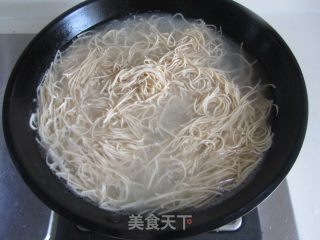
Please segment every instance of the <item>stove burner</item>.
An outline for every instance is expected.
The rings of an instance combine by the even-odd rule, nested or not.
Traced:
[[[240,240],[244,239],[247,240],[261,240],[262,238],[261,230],[257,208],[250,213],[227,224],[223,226],[205,233],[191,237],[183,238],[181,239],[188,240],[231,240],[235,239]],[[123,239],[94,232],[83,227],[79,226],[72,222],[60,216],[53,211],[51,211],[48,227],[47,234],[44,240],[66,240],[70,239],[85,240],[110,240]]]

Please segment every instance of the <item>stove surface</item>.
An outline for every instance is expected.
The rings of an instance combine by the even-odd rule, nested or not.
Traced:
[[[0,147],[0,239],[5,239],[16,240],[20,239],[29,240],[41,239],[50,240],[57,239],[55,240],[75,239],[80,240],[84,239],[99,240],[117,238],[107,237],[91,232],[81,231],[71,222],[55,214],[51,214],[51,210],[44,205],[31,191],[23,181],[13,164],[8,152],[3,135],[2,123],[1,121]],[[284,181],[273,194],[256,209],[242,217],[242,222],[238,230],[230,232],[224,231],[207,233],[184,239],[189,240],[197,239],[202,240],[213,239],[218,240],[231,239],[244,240],[257,240],[262,239],[267,240],[284,239],[297,240],[298,238],[290,198],[286,181]],[[2,109],[3,96],[8,78],[13,67],[17,59],[34,34],[0,34],[0,101]],[[50,216],[54,215],[50,218],[55,221],[54,228],[49,229]],[[2,114],[0,118],[2,122]],[[46,234],[49,232],[50,236]]]
[[[228,224],[222,227],[217,230],[213,230],[207,233],[200,234],[195,236],[184,238],[179,238],[182,240],[245,240],[262,240],[262,235],[257,208],[246,215],[239,219],[235,220],[235,223]],[[53,219],[52,229],[45,240],[65,240],[69,239],[86,240],[121,240],[121,239],[92,232],[77,226],[73,223],[63,218],[53,214]]]

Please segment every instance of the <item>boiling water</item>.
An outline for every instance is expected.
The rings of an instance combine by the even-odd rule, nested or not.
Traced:
[[[175,152],[166,155],[164,151],[165,143],[174,138],[177,131],[194,119],[194,106],[195,96],[191,93],[187,95],[182,94],[176,89],[170,89],[169,95],[158,102],[155,100],[150,101],[158,106],[151,112],[145,114],[154,114],[156,121],[151,121],[137,119],[144,128],[143,141],[144,146],[143,151],[138,149],[131,158],[137,163],[135,168],[124,168],[118,170],[122,175],[127,176],[131,181],[137,183],[130,186],[130,193],[127,203],[133,202],[132,207],[135,210],[145,207],[138,202],[142,199],[148,199],[172,191],[172,186],[182,181],[185,177],[182,173],[176,171],[176,166],[177,162],[164,160],[157,162],[157,166],[158,171],[154,174],[154,167],[148,167],[141,171],[141,163],[136,159],[142,159],[146,164],[148,159],[153,159],[162,154],[166,158],[170,159]],[[218,42],[218,49],[220,57],[214,60],[199,59],[199,66],[217,69],[217,71],[226,73],[230,81],[241,87],[246,86],[254,86],[263,76],[258,70],[258,63],[253,63],[254,59],[244,52],[240,46],[224,36],[221,30],[212,26],[212,39]],[[146,19],[161,33],[166,33],[171,32],[173,28],[183,31],[190,26],[183,18],[169,15],[156,15],[147,14],[143,15],[131,16],[129,18],[110,22],[80,35],[77,44],[81,43],[85,47],[92,40],[92,36],[112,30],[131,29],[138,32],[144,32],[148,34],[149,26],[141,24],[141,19]],[[85,48],[80,50],[74,48],[72,44],[61,54],[63,59],[68,59],[73,62],[67,64],[77,66],[86,59],[89,51]],[[116,62],[119,57],[116,50],[119,46],[130,46],[137,44],[143,40],[143,35],[138,35],[130,34],[131,38],[119,37],[119,42],[115,43],[114,50],[110,49],[107,56],[109,60]],[[165,52],[160,48],[154,48],[143,56],[138,54],[132,55],[130,59],[132,66],[138,65],[146,59],[151,59],[158,62]],[[93,107],[90,111],[88,117],[93,120],[100,116],[100,107],[98,111]],[[58,78],[63,78],[65,70],[63,64],[54,70]],[[68,82],[61,82],[62,95],[67,95]],[[229,189],[224,189],[225,183],[222,183],[218,190],[222,193],[231,191]],[[92,106],[96,104],[93,99],[87,98],[87,104]],[[115,195],[120,194],[119,186],[110,192]],[[187,178],[193,174],[193,169],[188,169],[187,174]],[[247,181],[242,181],[242,185],[234,186],[232,193],[237,188],[241,187]],[[93,86],[91,95],[99,94]],[[211,200],[213,204],[222,197],[217,197]],[[242,90],[244,95],[248,90],[244,87]],[[157,207],[157,205],[147,206],[152,209]],[[190,21],[197,25],[200,21]],[[71,173],[77,171],[74,169],[70,168]],[[179,39],[179,32],[174,37]],[[120,70],[124,66],[118,66]],[[59,168],[54,171],[60,172]],[[201,153],[200,149],[196,152]],[[73,57],[75,53],[77,57]],[[135,114],[128,110],[131,114]],[[152,182],[149,178],[153,178]]]

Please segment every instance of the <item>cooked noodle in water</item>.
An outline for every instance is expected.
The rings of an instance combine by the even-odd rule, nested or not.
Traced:
[[[214,26],[206,25],[202,20],[186,21],[181,14],[172,16],[165,15],[135,16],[123,21],[115,22],[108,28],[83,33],[63,52],[59,51],[37,90],[38,109],[30,118],[30,126],[38,132],[39,142],[47,152],[47,163],[51,170],[59,177],[77,194],[90,200],[101,208],[113,211],[130,210],[163,212],[191,207],[202,207],[242,184],[262,160],[264,152],[271,146],[272,134],[267,119],[273,103],[262,95],[266,87],[253,79],[253,64],[248,62],[244,56],[239,53],[229,53],[220,31]],[[228,64],[228,58],[233,55],[239,60],[237,64]]]

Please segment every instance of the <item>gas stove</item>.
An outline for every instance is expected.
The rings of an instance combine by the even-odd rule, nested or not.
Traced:
[[[239,240],[243,239],[250,240],[262,240],[262,235],[257,208],[246,215],[227,224],[219,228],[206,233],[195,236],[180,239],[185,240],[212,240],[210,239],[219,240]],[[88,240],[117,240],[121,239],[96,233],[86,229],[73,223],[51,211],[50,215],[50,219],[45,240],[63,240],[67,239]]]
[[[13,164],[8,153],[3,135],[2,123],[1,122],[0,145],[0,225],[0,239],[5,239],[16,240],[20,239],[29,240],[41,239],[50,240],[67,240],[71,239],[84,240],[96,240],[119,239],[89,231],[83,227],[79,226],[60,216],[44,205],[31,191],[23,181]],[[284,239],[297,240],[298,238],[290,198],[286,181],[284,181],[273,194],[255,209],[246,215],[222,227],[206,233],[183,239],[190,240],[207,240],[211,239],[218,240],[231,240],[235,239],[240,240],[257,240],[261,239],[266,240]],[[1,98],[0,102],[2,107],[3,95],[9,75],[17,59],[34,34],[0,34],[0,84]]]

